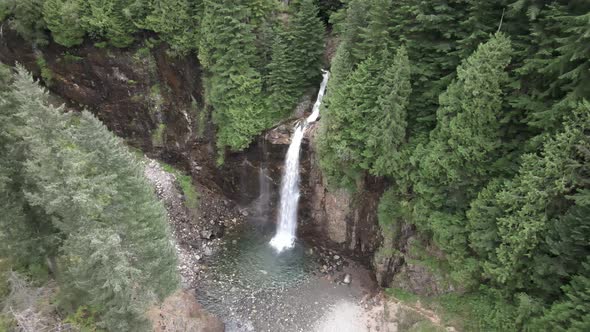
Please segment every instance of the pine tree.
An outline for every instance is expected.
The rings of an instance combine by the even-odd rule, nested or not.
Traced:
[[[545,311],[543,316],[534,320],[530,325],[529,330],[573,331],[578,332],[586,331],[590,329],[590,311],[588,304],[590,301],[590,263],[587,258],[581,265],[583,266],[581,274],[574,276],[570,282],[563,287],[564,296],[561,300],[557,301],[553,304]]]
[[[270,108],[268,114],[272,116],[272,120],[278,119],[287,115],[292,111],[301,93],[300,84],[297,80],[297,64],[291,60],[289,49],[280,33],[275,36],[275,38],[272,49],[272,59],[268,66],[269,73],[267,79],[268,91],[270,95],[268,104]]]
[[[438,106],[438,97],[451,81],[462,58],[457,54],[458,42],[465,36],[465,29],[462,24],[466,16],[466,0],[460,0],[446,1],[442,3],[414,0],[403,0],[392,5],[393,37],[394,42],[404,42],[412,63],[412,93],[408,107],[408,111],[411,135],[425,141],[428,132],[436,126],[436,110]],[[472,49],[468,54],[476,50]]]
[[[23,154],[19,161],[22,181],[14,182],[9,191],[1,194],[17,198],[23,193],[23,205],[23,209],[14,208],[17,219],[0,220],[3,224],[2,235],[23,234],[27,242],[34,242],[42,256],[53,262],[52,271],[58,275],[63,299],[68,299],[75,305],[90,305],[99,308],[102,326],[110,330],[144,331],[147,325],[144,313],[148,306],[170,294],[178,285],[175,252],[171,244],[163,207],[157,200],[134,156],[127,150],[120,139],[116,138],[95,118],[87,111],[80,114],[66,113],[49,105],[44,91],[20,68],[10,94],[16,108],[15,116],[8,122],[16,125],[13,136],[21,142]],[[16,253],[10,243],[18,239],[8,239],[5,251],[17,258],[23,253]]]
[[[301,0],[296,7],[296,10],[290,23],[289,39],[288,42],[292,47],[292,60],[298,69],[297,74],[297,80],[302,88],[304,88],[316,83],[321,75],[322,61],[322,57],[324,49],[324,44],[325,28],[319,16],[319,10],[314,0]]]
[[[392,9],[393,3],[389,0],[373,0],[369,1],[368,22],[366,27],[360,27],[359,42],[354,48],[354,53],[358,59],[363,59],[370,55],[377,56],[392,49],[393,43],[391,30],[394,22],[392,15]]]
[[[48,41],[45,31],[46,26],[42,14],[41,8],[43,8],[44,0],[4,0],[2,4],[4,13],[0,13],[0,17],[9,17],[9,23],[14,30],[27,41],[40,46],[46,45]]]
[[[159,36],[170,44],[173,51],[182,55],[198,47],[198,31],[200,22],[200,18],[204,9],[202,1],[174,0],[152,0],[147,4],[149,14],[146,16],[144,24],[145,28],[157,32]]]
[[[577,110],[573,119],[568,122],[564,131],[547,141],[544,146],[542,155],[530,154],[523,156],[521,167],[517,176],[506,184],[503,190],[497,193],[498,204],[504,213],[496,219],[498,224],[499,244],[497,250],[498,262],[490,262],[489,273],[502,283],[506,283],[512,287],[534,289],[538,292],[552,293],[556,291],[554,287],[560,277],[560,272],[568,271],[567,264],[575,264],[568,252],[573,252],[582,249],[588,254],[587,240],[590,236],[583,221],[574,223],[576,214],[569,214],[564,220],[563,216],[571,205],[586,192],[587,181],[579,175],[587,177],[588,157],[587,150],[590,143],[585,133],[589,125],[590,104],[584,102]],[[582,232],[582,240],[574,242],[574,232],[566,242],[571,246],[562,258],[554,263],[547,264],[551,256],[545,239],[553,233],[552,226],[560,222],[568,222],[569,230]],[[554,247],[551,251],[556,253],[561,251],[557,245],[565,240],[553,239]],[[586,205],[585,199],[580,199],[578,209]],[[575,242],[583,242],[582,247],[575,248]],[[523,259],[531,256],[532,260]]]
[[[132,0],[88,0],[84,2],[85,6],[83,12],[82,22],[85,29],[90,35],[96,38],[106,38],[110,44],[116,47],[128,47],[134,40],[133,34],[138,30],[136,26],[133,22],[134,16]]]
[[[371,133],[368,138],[366,157],[370,159],[372,173],[383,176],[398,177],[402,173],[404,161],[401,151],[406,140],[406,129],[407,125],[406,110],[411,92],[410,77],[410,66],[406,49],[402,46],[398,50],[391,64],[384,74],[383,82],[378,90],[379,95],[377,102],[378,113],[370,125]]]
[[[81,44],[85,35],[85,31],[82,25],[81,19],[82,15],[83,3],[79,0],[45,0],[43,7],[43,16],[48,28],[52,31],[52,36],[55,42],[64,46],[69,47],[75,46]]]
[[[351,188],[357,179],[369,165],[362,156],[369,133],[370,123],[365,122],[364,118],[373,118],[377,112],[377,98],[374,92],[379,88],[379,63],[371,57],[361,63],[341,85],[330,91],[329,103],[324,116],[323,131],[319,147],[320,147],[321,163],[323,171],[326,172],[331,183]]]
[[[509,62],[511,50],[508,38],[501,34],[497,34],[486,43],[481,45],[476,52],[463,62],[457,69],[457,78],[440,97],[440,107],[437,113],[437,128],[431,132],[429,144],[423,149],[418,149],[414,157],[419,164],[419,179],[414,188],[419,198],[417,209],[423,221],[428,221],[438,243],[451,252],[465,250],[464,213],[469,203],[483,186],[496,172],[493,165],[501,154],[501,143],[499,135],[502,104],[502,89],[507,80],[505,69]]]
[[[241,150],[249,145],[254,135],[260,133],[266,126],[264,107],[262,100],[262,84],[260,73],[256,70],[256,66],[259,62],[254,44],[255,36],[253,31],[255,27],[249,22],[247,2],[230,3],[215,1],[205,1],[205,13],[202,25],[199,58],[208,72],[206,79],[206,100],[214,109],[213,120],[218,125],[217,144],[222,154],[226,146],[233,150]]]

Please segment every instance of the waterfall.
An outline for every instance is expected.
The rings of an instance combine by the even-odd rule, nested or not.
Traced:
[[[323,78],[318,95],[311,114],[303,123],[298,123],[291,139],[291,142],[286,155],[284,171],[281,183],[280,200],[280,206],[277,230],[275,235],[269,243],[279,252],[292,247],[296,238],[297,216],[298,203],[300,194],[299,187],[299,158],[301,145],[305,131],[310,123],[314,122],[318,119],[321,103],[324,96],[330,73],[327,71],[323,71]]]

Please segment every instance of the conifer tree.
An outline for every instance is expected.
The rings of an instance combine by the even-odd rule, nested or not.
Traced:
[[[144,331],[147,325],[144,313],[148,306],[170,294],[178,286],[175,253],[171,244],[163,207],[156,199],[133,155],[90,113],[84,112],[80,115],[66,113],[49,105],[44,91],[21,68],[10,92],[17,109],[12,123],[16,125],[15,138],[21,141],[23,156],[20,160],[22,182],[11,185],[11,193],[2,193],[18,198],[19,193],[24,193],[23,207],[13,220],[0,219],[3,224],[2,236],[26,232],[25,239],[39,247],[39,253],[54,263],[52,271],[60,277],[62,296],[76,305],[91,305],[99,309],[100,325],[110,330]],[[18,260],[20,253],[15,253],[12,243],[18,239],[8,239],[9,243],[3,243],[4,249]]]
[[[542,155],[528,154],[524,156],[518,175],[506,185],[495,197],[504,214],[497,217],[499,244],[497,250],[498,262],[489,263],[489,271],[498,281],[514,287],[532,289],[538,292],[555,292],[554,286],[561,274],[555,270],[571,273],[571,263],[578,269],[577,259],[569,255],[581,249],[587,254],[589,249],[587,244],[590,234],[582,222],[576,220],[576,211],[571,209],[568,215],[566,208],[577,202],[577,209],[584,208],[586,204],[587,176],[589,139],[585,132],[590,124],[590,105],[585,103],[579,106],[572,120],[568,121],[564,131],[547,141],[544,146]],[[555,238],[553,234],[559,229],[558,223],[568,222],[568,228],[573,231],[581,232],[581,240],[574,241],[576,234],[572,233],[565,242],[571,245],[567,250],[563,250],[564,239]],[[553,246],[551,252],[561,252],[565,254],[552,264],[547,265],[553,255],[548,252],[546,239],[550,238]],[[540,268],[550,267],[556,274]],[[576,248],[576,243],[580,243],[581,247]],[[560,230],[560,234],[568,234]],[[523,257],[533,257],[529,260]]]
[[[218,125],[217,144],[222,154],[226,146],[233,150],[240,150],[248,146],[254,135],[260,133],[266,126],[262,101],[262,83],[260,74],[256,69],[256,64],[259,63],[254,43],[255,38],[254,27],[251,23],[247,14],[249,7],[246,1],[227,3],[223,1],[205,1],[205,13],[202,25],[199,58],[208,72],[206,79],[206,98],[208,103],[214,107],[213,120]]]
[[[82,17],[83,3],[79,0],[45,0],[43,7],[43,16],[55,42],[64,46],[69,47],[81,44],[85,35],[85,31],[82,25]]]
[[[465,239],[454,238],[464,234],[464,213],[469,203],[495,171],[493,164],[500,155],[501,142],[499,134],[502,105],[502,89],[507,80],[505,69],[510,60],[511,48],[509,39],[501,34],[497,34],[486,43],[481,45],[476,52],[463,62],[457,70],[457,80],[451,84],[440,98],[440,107],[437,113],[437,126],[430,136],[430,141],[423,151],[418,148],[415,158],[420,163],[419,180],[415,187],[421,203],[416,210],[427,219],[438,243],[450,251],[465,245]]]
[[[4,0],[0,6],[0,10],[4,11],[4,13],[0,13],[0,19],[9,18],[9,23],[14,30],[27,41],[40,46],[46,45],[48,41],[45,31],[46,25],[42,15],[42,11],[44,0]]]
[[[297,80],[303,89],[313,83],[321,76],[322,58],[324,47],[325,28],[319,16],[319,10],[316,4],[315,0],[301,0],[296,7],[296,10],[290,23],[289,44],[292,44],[292,60],[296,66],[297,70]]]
[[[392,6],[392,15],[394,41],[404,41],[412,64],[412,94],[408,108],[411,135],[425,142],[428,132],[436,126],[436,112],[438,105],[438,97],[450,82],[461,59],[457,53],[458,43],[464,36],[464,28],[462,24],[466,16],[466,0],[460,0],[446,1],[442,3],[414,0],[409,0],[396,3]],[[472,49],[468,54],[476,50]]]
[[[572,331],[580,332],[590,330],[590,311],[588,304],[590,301],[590,263],[587,259],[581,263],[582,267],[582,271],[579,275],[575,275],[569,283],[562,288],[564,293],[563,298],[555,302],[544,312],[542,317],[533,320],[529,328],[531,330]]]
[[[138,30],[133,21],[134,19],[133,0],[86,0],[82,20],[85,30],[92,36],[96,38],[106,38],[110,44],[116,47],[128,47],[134,40],[133,34]]]
[[[374,0],[369,1],[368,22],[366,27],[360,27],[360,32],[359,36],[360,40],[354,51],[357,58],[362,59],[371,54],[375,56],[381,55],[383,51],[392,49],[393,43],[391,31],[394,21],[392,14],[393,10],[392,9],[393,3],[389,0]]]
[[[379,93],[377,103],[378,112],[368,127],[372,129],[367,141],[367,151],[364,156],[371,161],[370,171],[377,175],[397,177],[402,173],[404,162],[401,149],[406,141],[406,130],[407,124],[406,109],[411,91],[410,76],[410,66],[406,49],[402,46],[398,50],[389,67],[385,70],[383,81],[377,92]]]
[[[159,36],[170,44],[173,51],[181,55],[185,54],[189,51],[198,47],[198,32],[201,16],[204,9],[202,7],[202,1],[174,0],[153,0],[148,3],[148,14],[144,21],[145,28],[153,31],[159,34]]]
[[[267,78],[268,92],[270,93],[269,102],[269,107],[272,108],[268,112],[272,120],[288,115],[295,105],[301,92],[299,85],[297,71],[297,64],[292,59],[289,53],[290,50],[286,44],[282,35],[279,32],[275,37],[272,48],[272,59],[268,66],[269,73]]]

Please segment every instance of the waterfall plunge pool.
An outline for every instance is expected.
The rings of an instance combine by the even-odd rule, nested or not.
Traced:
[[[279,253],[268,244],[275,231],[274,223],[260,218],[252,218],[248,222],[240,226],[224,237],[221,249],[205,260],[206,271],[197,286],[197,299],[206,309],[221,318],[226,325],[226,331],[231,332],[258,331],[322,331],[321,326],[326,315],[342,303],[357,304],[375,289],[374,281],[369,271],[353,261],[342,260],[341,271],[335,270],[333,274],[323,272],[324,258],[331,260],[338,253],[323,251],[310,245],[303,240],[296,240],[292,248]],[[348,285],[338,283],[346,273],[352,275],[352,283]],[[364,331],[357,328],[349,331]],[[338,332],[348,332],[345,329]]]

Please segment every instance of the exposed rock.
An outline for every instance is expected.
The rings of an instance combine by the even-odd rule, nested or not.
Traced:
[[[346,274],[344,277],[343,282],[345,284],[350,284],[351,282],[351,278],[350,274]]]
[[[290,124],[282,124],[267,132],[265,139],[272,144],[279,145],[290,145],[293,124],[289,123]]]
[[[184,152],[189,150],[193,138],[192,127],[211,128],[208,123],[199,123],[200,119],[208,120],[206,116],[199,118],[199,112],[204,110],[202,96],[201,69],[195,57],[173,58],[169,56],[164,43],[151,49],[149,53],[143,54],[137,51],[144,46],[139,42],[125,49],[113,48],[98,48],[87,42],[75,48],[66,48],[52,42],[44,48],[34,48],[5,25],[0,40],[0,62],[11,65],[18,62],[25,66],[37,78],[41,77],[36,52],[41,52],[47,66],[53,76],[49,89],[67,102],[68,106],[79,108],[88,107],[108,128],[131,144],[153,154],[158,154],[168,158],[180,159]],[[199,106],[192,111],[193,99]],[[66,58],[63,54],[70,54],[74,60]],[[206,129],[207,136],[212,138],[211,131]]]
[[[154,332],[224,332],[224,325],[219,319],[205,311],[190,291],[180,291],[170,296],[160,305],[151,309],[147,315],[152,322]]]
[[[377,218],[377,207],[381,194],[385,188],[383,181],[369,177],[358,181],[356,191],[351,193],[343,189],[331,189],[322,173],[319,163],[319,156],[315,148],[318,128],[317,124],[310,127],[307,132],[309,140],[304,147],[305,155],[302,159],[302,187],[300,215],[302,220],[301,233],[305,236],[325,242],[334,248],[365,259],[370,260],[380,243],[380,235]]]
[[[201,231],[201,237],[204,239],[211,239],[213,236],[213,232],[210,230],[205,230]]]

